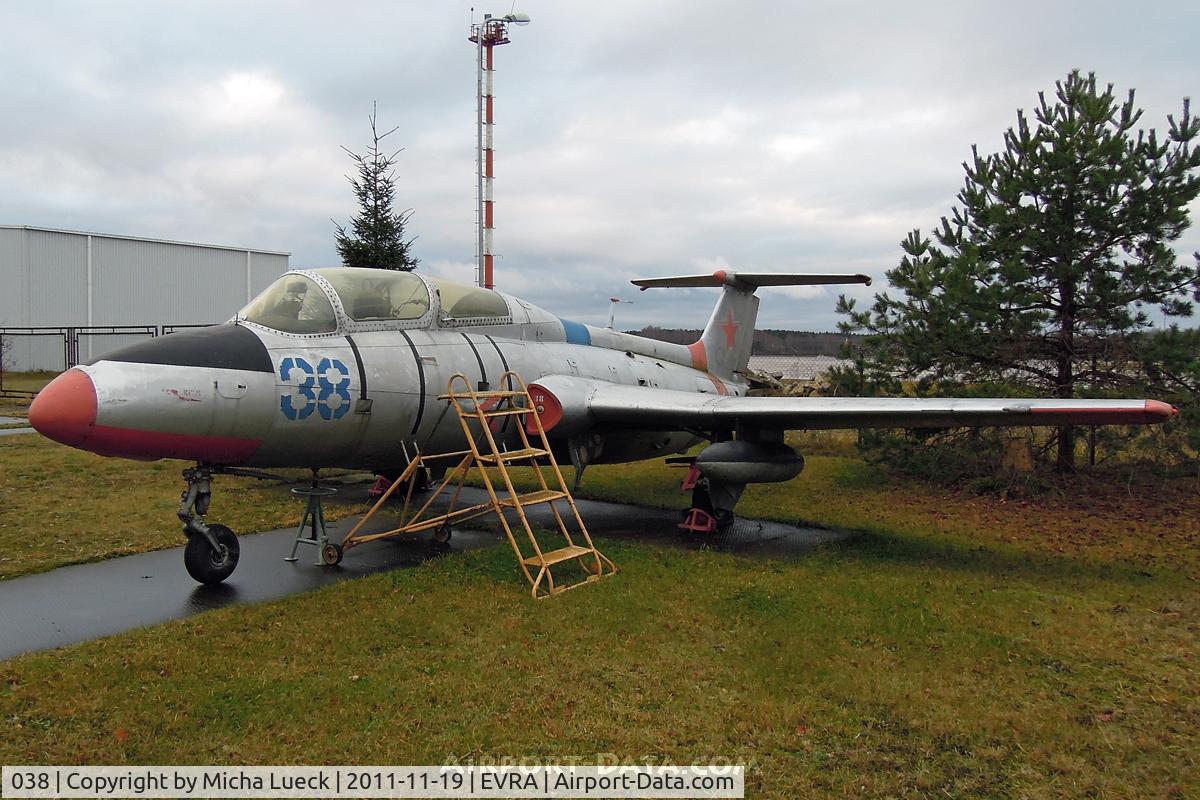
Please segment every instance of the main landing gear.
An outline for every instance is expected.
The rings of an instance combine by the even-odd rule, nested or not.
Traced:
[[[188,486],[181,495],[181,502],[177,515],[183,523],[183,530],[188,539],[184,554],[185,567],[190,575],[198,582],[208,585],[214,585],[223,581],[232,574],[238,562],[240,550],[236,535],[230,528],[219,524],[206,524],[204,518],[210,506],[212,489],[211,485],[213,472],[211,468],[202,465],[182,471]]]
[[[735,520],[734,509],[745,488],[745,484],[726,483],[709,478],[701,477],[694,466],[684,484],[684,490],[690,488],[692,492],[691,507],[684,512],[683,521],[677,526],[683,532],[703,535],[723,533],[729,529]]]

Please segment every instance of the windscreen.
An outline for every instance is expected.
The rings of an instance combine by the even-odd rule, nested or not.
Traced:
[[[309,278],[299,275],[283,275],[249,304],[240,314],[241,318],[282,332],[304,334],[334,332],[337,326],[333,307],[323,290]]]

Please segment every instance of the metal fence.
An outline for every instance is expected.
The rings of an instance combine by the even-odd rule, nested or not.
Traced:
[[[827,356],[751,356],[748,366],[751,370],[787,380],[813,381],[832,368],[852,364],[849,360]]]
[[[4,374],[18,371],[11,368],[14,362],[37,368],[41,371],[61,372],[97,357],[117,347],[187,329],[208,327],[208,325],[184,325],[70,326],[0,327],[0,397],[28,398],[36,393],[5,386]],[[13,349],[21,351],[13,354]]]

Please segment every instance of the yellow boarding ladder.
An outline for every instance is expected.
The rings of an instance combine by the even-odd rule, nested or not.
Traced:
[[[510,371],[501,376],[500,385],[514,387],[504,391],[474,390],[461,372],[451,377],[446,394],[438,398],[452,403],[462,426],[469,450],[433,455],[418,454],[374,506],[348,534],[342,544],[345,549],[368,541],[427,530],[448,531],[449,525],[495,512],[536,598],[540,600],[615,573],[616,565],[596,548],[583,521],[547,439],[539,415],[520,376]],[[409,515],[413,489],[420,468],[433,460],[460,457],[457,467],[447,472],[437,489],[417,511]],[[386,532],[363,535],[358,532],[395,491],[407,481],[408,489],[400,527]],[[565,545],[545,550],[524,510],[539,504],[549,504],[558,529],[557,537]],[[479,505],[456,508],[459,495],[471,467],[478,467],[490,501]],[[510,418],[517,423],[521,447],[513,450],[500,449],[491,423]],[[528,466],[536,481],[534,490],[522,492],[515,487],[509,466]],[[457,483],[447,513],[425,517],[434,500],[444,492],[452,481]],[[560,570],[573,564],[581,569],[572,582],[565,582]],[[521,529],[516,533],[505,510],[515,510]],[[547,465],[553,474],[551,483],[541,469]],[[565,516],[558,504],[565,502],[571,513]],[[493,468],[501,480],[497,483],[487,467]],[[560,568],[557,578],[551,568]],[[574,536],[569,527],[577,527]]]

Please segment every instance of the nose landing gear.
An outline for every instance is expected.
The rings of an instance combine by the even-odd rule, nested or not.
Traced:
[[[184,553],[185,568],[197,582],[208,585],[214,585],[223,581],[232,574],[238,562],[240,550],[236,535],[230,528],[219,524],[208,525],[203,521],[211,502],[211,486],[213,470],[201,465],[182,471],[188,486],[181,495],[181,502],[177,515],[183,523],[183,532],[189,538]]]
[[[208,585],[213,585],[221,582],[233,572],[238,562],[240,551],[237,537],[231,529],[223,525],[215,524],[208,526],[209,534],[218,542],[215,548],[204,535],[191,535],[185,548],[184,555],[185,566],[189,574],[198,582]]]

